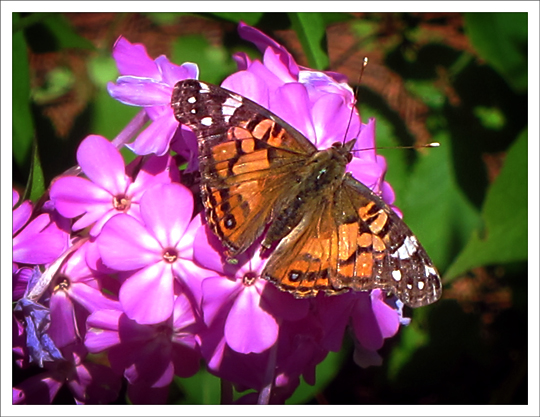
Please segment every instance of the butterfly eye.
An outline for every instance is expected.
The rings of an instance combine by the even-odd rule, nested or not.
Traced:
[[[348,153],[346,157],[347,157],[347,163],[350,163],[351,162],[353,157],[352,153]]]
[[[340,142],[335,142],[332,144],[332,148],[338,149],[342,147],[343,144]]]

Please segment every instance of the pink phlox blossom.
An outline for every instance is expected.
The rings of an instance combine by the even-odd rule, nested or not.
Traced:
[[[59,213],[68,218],[78,218],[72,226],[73,230],[77,231],[92,225],[90,234],[95,237],[99,234],[104,224],[114,215],[120,213],[126,213],[135,217],[139,217],[139,201],[146,189],[157,183],[165,183],[178,180],[178,171],[174,166],[173,160],[168,156],[150,158],[139,171],[135,179],[126,174],[126,167],[120,152],[107,140],[101,136],[91,135],[82,141],[77,152],[77,160],[87,178],[73,176],[61,177],[53,183],[50,193],[51,200]]]
[[[353,139],[357,140],[353,152],[353,159],[348,168],[355,178],[383,197],[388,204],[392,204],[394,196],[389,184],[383,181],[387,166],[384,158],[375,154],[375,121],[371,118],[367,124],[363,124],[355,107],[354,93],[348,85],[344,76],[336,73],[327,73],[298,66],[292,56],[285,48],[263,33],[241,22],[238,29],[241,37],[254,43],[263,53],[263,61],[253,60],[243,53],[236,54],[235,58],[240,70],[223,81],[222,86],[247,97],[281,117],[288,123],[299,131],[319,149],[329,148],[335,141],[343,143]]]
[[[13,246],[12,250],[13,262],[33,265],[38,264],[46,264],[52,262],[66,249],[68,242],[67,234],[59,227],[49,213],[45,213],[39,214],[31,220],[33,213],[33,207],[30,201],[23,201],[17,208],[16,206],[19,200],[19,195],[17,191],[13,190],[13,197],[12,204],[14,208],[13,213]]]
[[[63,356],[67,358],[46,363],[45,371],[27,379],[13,388],[12,397],[13,404],[51,404],[61,387],[65,384],[71,392],[77,404],[107,404],[117,399],[121,384],[120,378],[110,367],[89,361],[87,357],[87,352],[82,344],[73,344],[62,349]]]
[[[107,87],[110,95],[124,104],[143,107],[152,121],[150,125],[141,132],[133,143],[127,146],[136,154],[143,155],[153,153],[159,156],[166,154],[169,150],[170,143],[176,152],[182,155],[189,161],[191,167],[196,161],[197,151],[195,137],[190,129],[183,126],[179,128],[170,105],[173,88],[178,81],[185,79],[198,79],[198,68],[196,64],[186,63],[180,66],[173,64],[163,55],[153,60],[148,56],[144,45],[131,43],[123,37],[119,37],[113,48],[113,57],[116,62],[120,75],[115,83],[110,82]]]
[[[123,374],[131,385],[128,390],[131,400],[135,403],[159,403],[166,399],[166,393],[174,375],[186,378],[195,374],[199,369],[199,334],[202,324],[198,319],[190,300],[183,292],[175,298],[172,316],[163,322],[152,324],[140,324],[130,319],[119,309],[95,311],[87,320],[88,330],[85,343],[88,349],[95,353],[107,351],[110,363],[115,372]]]
[[[187,188],[178,183],[156,185],[145,192],[140,201],[140,220],[125,214],[119,214],[111,218],[105,225],[97,241],[98,249],[103,262],[107,266],[118,271],[131,271],[130,275],[123,283],[120,289],[119,297],[123,310],[129,318],[143,324],[150,324],[162,322],[168,319],[173,311],[175,288],[175,280],[182,287],[182,291],[190,291],[190,286],[196,287],[201,282],[189,283],[191,279],[196,280],[200,269],[195,266],[192,257],[193,236],[195,227],[190,226],[193,213],[193,196]]]

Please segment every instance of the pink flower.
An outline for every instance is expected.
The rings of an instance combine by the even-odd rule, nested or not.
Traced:
[[[152,122],[137,138],[129,147],[135,154],[142,155],[153,153],[159,156],[166,154],[169,150],[169,145],[172,141],[175,150],[189,160],[196,158],[196,141],[192,132],[184,127],[179,128],[170,106],[170,100],[174,86],[180,80],[191,78],[198,78],[198,68],[196,64],[186,63],[180,66],[173,64],[163,55],[153,60],[148,55],[144,46],[140,44],[132,44],[123,37],[119,37],[113,48],[113,57],[121,74],[116,83],[109,83],[107,87],[110,95],[124,104],[143,107],[148,115]]]
[[[198,348],[198,338],[196,333],[201,329],[193,308],[186,294],[180,294],[175,300],[172,316],[163,322],[149,325],[140,324],[130,319],[119,310],[102,310],[94,312],[88,319],[88,331],[85,344],[91,352],[98,353],[107,350],[110,363],[117,373],[123,373],[130,384],[128,391],[131,401],[137,404],[164,403],[168,389],[174,375],[186,378],[195,374],[199,369],[200,354]]]
[[[18,207],[13,210],[13,261],[18,263],[33,264],[46,264],[53,261],[67,248],[68,240],[67,234],[61,230],[48,213],[40,214],[29,222],[32,215],[33,209],[32,205],[30,201],[24,201]],[[17,205],[19,199],[19,195],[17,191],[13,190],[13,208]]]
[[[157,185],[145,192],[140,201],[140,220],[125,214],[119,214],[111,218],[105,225],[97,241],[99,253],[105,265],[119,271],[133,271],[120,288],[119,298],[124,311],[129,318],[143,324],[158,323],[168,319],[173,311],[175,288],[175,280],[185,288],[187,277],[196,276],[200,269],[195,266],[191,260],[193,236],[194,231],[189,226],[193,211],[193,196],[187,188],[178,184],[163,184]]]
[[[51,321],[48,333],[56,346],[60,348],[84,338],[86,317],[92,312],[99,309],[113,308],[118,305],[117,301],[107,297],[101,291],[102,284],[101,275],[88,268],[85,257],[88,244],[83,244],[78,250],[73,253],[56,274],[50,288],[51,293],[49,301]]]
[[[63,177],[54,182],[51,188],[50,195],[51,199],[59,213],[68,218],[80,217],[71,227],[76,231],[93,225],[90,234],[95,237],[100,233],[102,226],[114,215],[120,213],[126,213],[139,218],[139,200],[146,189],[154,184],[178,180],[178,171],[169,157],[153,158],[148,161],[138,174],[134,182],[127,173],[124,161],[119,151],[107,140],[101,136],[91,135],[82,141],[77,152],[77,160],[83,172],[89,179],[73,176]]]
[[[238,257],[238,262],[235,266],[223,262],[221,244],[206,226],[201,226],[197,232],[195,240],[194,255],[196,261],[207,269],[215,271],[215,275],[204,279],[202,283],[202,309],[205,322],[209,328],[214,329],[231,349],[237,352],[246,354],[263,352],[276,343],[283,314],[291,320],[296,320],[306,315],[308,306],[307,301],[295,300],[290,294],[279,291],[271,284],[259,278],[265,263],[258,252],[256,245]]]
[[[241,37],[254,43],[264,55],[263,61],[251,60],[245,53],[238,53],[235,57],[239,67],[239,71],[231,75],[221,85],[256,102],[276,114],[298,130],[319,149],[329,148],[335,142],[343,143],[353,139],[357,139],[353,152],[354,157],[347,169],[357,179],[383,197],[388,204],[394,203],[394,195],[390,185],[383,181],[387,166],[384,158],[375,154],[375,120],[371,118],[367,124],[362,124],[355,106],[354,93],[346,82],[346,78],[342,74],[321,72],[298,66],[292,56],[286,49],[264,34],[256,29],[240,23],[238,31]]]
[[[29,378],[12,389],[12,404],[50,404],[53,400],[62,386],[66,384],[72,394],[77,404],[108,404],[117,398],[121,385],[120,377],[113,372],[110,367],[88,361],[86,357],[87,353],[85,348],[80,344],[64,348],[62,353],[66,360],[60,360],[46,363],[46,371]]]

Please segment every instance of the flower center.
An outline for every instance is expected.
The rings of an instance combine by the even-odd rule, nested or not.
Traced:
[[[70,286],[70,282],[67,276],[58,276],[56,280],[57,284],[54,287],[53,292],[55,293],[59,291],[65,291],[69,290]]]
[[[156,330],[157,335],[163,336],[166,340],[170,340],[172,338],[173,332],[172,328],[168,325],[164,324],[160,325],[159,325]]]
[[[165,249],[162,256],[165,262],[169,263],[173,263],[177,260],[178,256],[178,252],[173,248],[167,248],[169,249]]]
[[[124,195],[118,195],[114,197],[113,198],[113,205],[116,210],[121,212],[125,212],[130,208],[131,202],[129,198]]]
[[[246,273],[243,278],[242,281],[245,286],[250,286],[254,284],[258,276],[255,272],[250,271]]]

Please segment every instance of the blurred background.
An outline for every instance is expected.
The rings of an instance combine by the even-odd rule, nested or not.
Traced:
[[[13,185],[36,200],[56,176],[75,164],[76,147],[90,133],[113,139],[138,111],[109,98],[105,86],[119,76],[110,50],[120,34],[133,43],[143,43],[152,59],[165,53],[174,63],[197,62],[201,80],[217,84],[237,69],[230,54],[242,50],[259,59],[259,51],[236,35],[239,20],[256,27],[289,49],[301,66],[344,73],[358,90],[358,107],[364,123],[372,116],[377,119],[377,144],[383,148],[441,142],[440,148],[415,150],[393,149],[380,150],[388,162],[387,179],[396,191],[396,203],[443,275],[443,299],[431,306],[405,312],[413,322],[384,344],[382,366],[362,369],[352,362],[352,344],[347,340],[341,353],[331,354],[318,368],[316,386],[301,385],[288,404],[528,404],[527,161],[528,13],[215,13],[199,14],[177,13],[22,13],[13,15]],[[219,380],[203,371],[188,381],[179,379],[171,390],[171,403],[194,404],[219,404]],[[35,371],[14,368],[14,385]],[[68,392],[57,396],[55,403],[73,402]],[[370,60],[358,83],[364,56]]]

